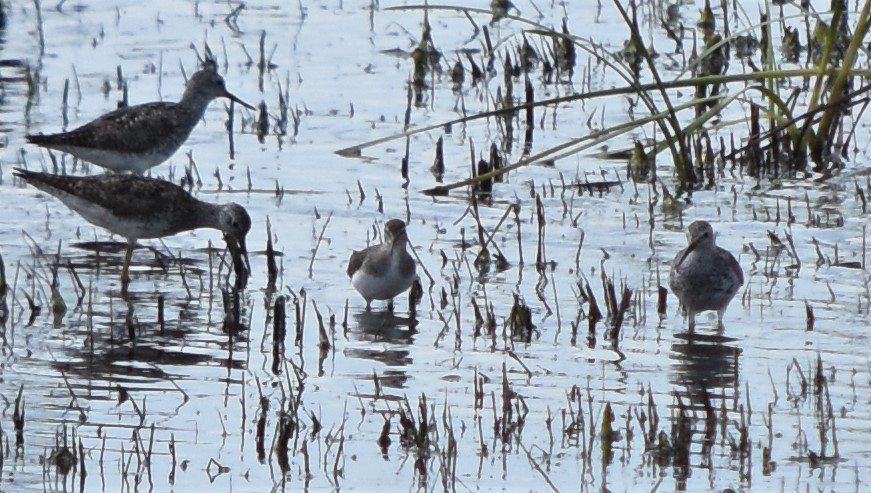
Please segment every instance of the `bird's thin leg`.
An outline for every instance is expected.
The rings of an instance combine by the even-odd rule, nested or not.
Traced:
[[[725,327],[723,321],[723,319],[725,311],[725,306],[722,310],[718,310],[717,315],[718,313],[718,334],[721,335],[724,331]]]
[[[172,261],[177,259],[171,252],[167,253],[162,252],[157,248],[153,246],[149,245],[144,245],[144,246],[158,257],[158,260],[163,261]]]
[[[132,258],[135,243],[131,241],[132,242],[128,242],[128,247],[126,253],[121,275],[122,293],[123,296],[126,296],[128,287],[130,280],[129,272],[129,268]]]
[[[388,302],[388,306],[387,306],[389,314],[394,312],[394,306],[393,299],[390,299]]]
[[[695,325],[695,312],[690,310],[687,310],[687,315],[689,320],[688,325],[688,331],[689,335],[694,333]]]
[[[366,310],[367,312],[371,310],[371,304],[370,300],[366,300]]]

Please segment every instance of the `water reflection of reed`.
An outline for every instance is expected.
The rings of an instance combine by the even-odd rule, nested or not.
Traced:
[[[146,302],[140,304],[128,303],[126,314],[110,323],[108,331],[96,330],[87,324],[65,328],[65,337],[77,338],[85,342],[79,345],[65,345],[64,357],[54,361],[52,365],[68,377],[79,377],[83,382],[103,378],[119,383],[130,382],[141,384],[145,382],[188,378],[185,367],[204,366],[224,368],[229,370],[246,368],[245,351],[247,336],[237,330],[229,333],[223,330],[226,320],[220,324],[225,337],[202,336],[207,330],[208,323],[201,317],[192,316],[186,304],[179,310],[177,319],[169,322],[170,328],[153,321],[144,321],[151,313],[137,314],[137,305],[142,313],[154,308]],[[156,295],[151,294],[151,305],[155,304]]]
[[[85,350],[70,349],[67,353],[69,360],[53,362],[53,367],[62,372],[68,377],[80,377],[82,382],[99,377],[110,379],[115,383],[127,382],[141,384],[151,380],[188,379],[187,373],[178,370],[184,367],[205,366],[235,369],[245,369],[245,359],[234,359],[231,353],[227,353],[227,357],[216,357],[215,355],[182,351],[178,343],[164,344],[158,341],[133,346],[113,347],[92,355]],[[176,368],[171,372],[166,368]]]
[[[125,252],[127,247],[126,243],[110,241],[75,242],[71,246],[80,249],[85,253],[69,255],[66,264],[79,271],[84,270],[100,273],[101,269],[110,268],[112,274],[117,275],[123,265]],[[160,275],[178,274],[183,265],[184,270],[200,275],[207,271],[197,266],[201,261],[192,257],[183,257],[175,255],[170,251],[162,252],[153,247],[138,245],[135,250],[133,263],[136,275],[145,275],[149,276]],[[196,250],[186,249],[177,254],[191,253]],[[220,255],[220,250],[215,250],[211,252]]]

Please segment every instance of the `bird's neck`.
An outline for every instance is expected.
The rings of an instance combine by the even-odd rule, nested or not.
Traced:
[[[197,201],[196,210],[190,214],[190,218],[195,221],[196,221],[195,228],[208,228],[218,230],[222,230],[221,225],[221,214],[222,206],[202,201]]]
[[[403,240],[394,240],[389,244],[391,251],[391,253],[395,254],[399,254],[405,251],[406,247],[407,241]]]
[[[190,114],[195,115],[197,120],[201,117],[207,107],[214,98],[197,90],[195,87],[187,87],[179,103],[179,105],[187,110]]]

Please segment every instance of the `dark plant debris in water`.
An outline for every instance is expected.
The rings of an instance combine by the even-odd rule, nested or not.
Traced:
[[[324,389],[336,373],[334,352],[365,331],[364,323],[355,324],[346,300],[339,331],[333,308],[303,290],[284,286],[270,223],[266,230],[267,283],[263,291],[246,291],[248,276],[238,255],[231,251],[236,284],[220,280],[212,291],[212,272],[230,268],[224,258],[199,282],[183,262],[178,269],[161,268],[164,275],[180,271],[186,299],[155,294],[156,314],[131,303],[112,329],[127,329],[126,341],[113,341],[125,354],[105,369],[92,360],[81,374],[98,382],[87,388],[89,398],[101,399],[101,385],[117,395],[118,415],[108,424],[85,412],[83,390],[64,378],[70,408],[83,431],[93,427],[106,434],[101,447],[85,448],[76,427],[63,425],[43,458],[64,482],[78,480],[77,491],[88,491],[104,474],[104,466],[120,464],[121,489],[152,489],[156,468],[167,461],[169,486],[190,468],[216,483],[228,476],[247,480],[249,472],[232,468],[226,455],[205,458],[185,456],[192,437],[177,442],[175,429],[160,427],[137,379],[159,381],[185,405],[190,399],[162,369],[182,366],[142,335],[171,337],[173,310],[186,314],[221,293],[221,357],[202,357],[197,366],[217,366],[226,382],[223,408],[215,416],[197,415],[198,425],[226,439],[235,435],[252,438],[254,447],[242,449],[272,473],[275,489],[311,486],[353,489],[363,457],[347,452],[364,438],[379,461],[395,461],[400,472],[386,481],[393,487],[461,490],[501,468],[504,484],[532,474],[538,486],[555,489],[562,464],[579,465],[582,483],[595,482],[598,490],[618,489],[613,473],[623,464],[650,477],[672,479],[676,490],[686,490],[694,474],[717,471],[726,460],[737,490],[761,482],[751,474],[773,475],[781,462],[800,462],[816,470],[842,461],[839,438],[845,413],[831,394],[837,371],[818,354],[812,364],[794,359],[786,367],[773,360],[770,371],[786,373],[786,388],[773,388],[767,407],[752,409],[750,388],[739,385],[739,349],[728,339],[697,337],[674,343],[673,391],[663,392],[639,381],[613,390],[588,376],[567,384],[553,384],[548,377],[568,371],[527,354],[567,318],[571,344],[553,348],[573,355],[571,361],[627,381],[621,345],[641,335],[647,297],[655,294],[657,314],[667,313],[666,291],[659,282],[634,287],[614,269],[610,246],[588,275],[579,260],[585,237],[581,230],[575,263],[555,254],[557,220],[577,227],[585,211],[571,201],[580,197],[601,198],[648,188],[652,197],[677,210],[694,189],[725,187],[735,172],[760,180],[809,175],[826,178],[837,170],[855,132],[850,116],[865,105],[865,89],[851,89],[854,55],[842,16],[815,30],[810,50],[823,75],[808,109],[798,109],[796,98],[764,84],[784,77],[765,60],[772,37],[763,30],[757,52],[755,35],[731,35],[734,13],[723,3],[717,15],[706,2],[698,27],[702,35],[682,68],[692,73],[689,79],[663,80],[654,61],[663,58],[647,45],[635,5],[626,13],[628,40],[619,57],[572,35],[564,18],[559,29],[532,29],[494,48],[486,25],[480,31],[482,50],[444,56],[435,46],[427,9],[421,38],[412,54],[401,178],[407,188],[413,161],[411,113],[433,102],[443,76],[457,98],[487,77],[496,81],[492,113],[467,116],[436,127],[444,129],[485,118],[496,130],[489,142],[470,144],[469,160],[446,162],[442,135],[435,144],[430,195],[443,196],[459,188],[469,192],[459,201],[473,218],[456,246],[443,248],[441,270],[426,287],[419,281],[408,291],[408,319],[378,313],[375,349],[365,347],[370,359],[388,362],[355,381],[351,399],[326,400]],[[596,91],[542,99],[542,89],[573,80],[578,56],[591,55],[591,63],[621,71],[627,86],[622,93],[658,116],[622,132],[656,128],[657,139],[634,139],[634,148],[610,154],[629,164],[624,179],[612,170],[582,170],[574,177],[530,180],[528,188],[534,207],[504,201],[504,189],[532,163],[552,167],[596,139],[620,136],[605,132],[551,149],[538,150],[547,115],[564,103],[596,100]],[[88,327],[85,346],[102,335],[94,323],[94,291],[79,280],[71,261],[67,263],[80,293],[76,308],[68,308],[58,287],[59,254],[45,274],[26,268],[29,292],[8,283],[0,256],[0,321],[6,333],[10,311],[29,313],[31,327],[47,301],[55,318],[79,313]],[[439,378],[463,382],[467,392],[444,395],[409,385],[386,354],[406,352],[416,335],[438,349]],[[744,245],[766,276],[790,275],[803,268],[790,231],[769,234],[770,245]],[[760,218],[794,225],[803,204],[808,228],[841,227],[847,214],[787,200],[774,211],[759,205]],[[728,136],[711,125],[736,94],[756,91],[768,104],[750,102],[746,127]],[[499,304],[488,291],[494,277],[514,267],[537,278],[534,296],[514,291],[511,304]],[[289,95],[283,95],[277,120],[262,102],[258,116],[244,123],[263,144],[272,135],[287,135],[290,122]],[[866,266],[833,246],[814,240],[818,265],[856,270]],[[12,412],[16,454],[25,452],[26,407],[35,405],[21,385]],[[568,295],[572,313],[561,313],[553,276],[567,270],[577,277],[575,290]],[[248,365],[258,341],[246,339],[255,319],[263,326],[264,373]],[[510,2],[493,2],[490,28],[524,14]],[[260,82],[278,67],[266,51],[263,31],[257,63]],[[803,301],[807,333],[818,330],[819,301]],[[307,273],[311,279],[320,244],[328,239],[329,216],[321,225]],[[676,53],[684,53],[687,39],[668,11]],[[697,99],[680,105],[665,92],[691,87]],[[317,347],[305,347],[306,321],[317,321]],[[794,419],[795,437],[775,432],[774,420]],[[193,158],[183,178],[188,187],[202,186]],[[794,64],[802,45],[784,38],[784,57]],[[753,71],[729,79],[733,55]],[[238,35],[241,5],[223,18]],[[456,175],[454,166],[468,172],[469,179],[444,186],[443,178]],[[676,173],[678,188],[673,198],[661,178]],[[363,183],[358,181],[359,202],[348,192],[348,207],[366,203]],[[383,214],[385,204],[377,188],[372,208]],[[802,412],[780,414],[780,398]],[[411,485],[396,482],[406,468],[413,470]],[[775,447],[794,450],[794,457],[774,456]],[[389,324],[399,325],[402,340],[389,336]],[[463,461],[478,459],[477,478]],[[107,375],[132,380],[106,386]],[[462,358],[475,354],[483,363],[470,366]],[[864,209],[866,187],[854,183]],[[251,315],[255,304],[262,304],[262,320]],[[442,325],[438,335],[416,329]],[[0,445],[0,466],[10,450]],[[543,393],[560,395],[559,400],[543,400]],[[85,470],[85,458],[100,469]],[[93,346],[80,359],[94,358]],[[285,193],[276,181],[276,198]],[[304,364],[315,355],[318,365]]]

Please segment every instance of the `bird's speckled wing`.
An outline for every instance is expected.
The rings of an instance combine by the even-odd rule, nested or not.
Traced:
[[[368,258],[374,254],[377,258],[377,253],[382,245],[372,245],[360,251],[354,251],[350,257],[347,271],[348,277],[353,277],[354,273],[361,269],[366,264],[366,272],[377,275],[384,269],[373,269],[373,262],[366,263],[366,260]]]
[[[744,279],[743,270],[737,260],[731,253],[724,249],[720,249],[723,253],[723,255],[728,256],[729,262],[728,260],[729,267],[737,276],[738,286],[744,286]]]
[[[110,211],[118,217],[141,217],[145,211],[158,211],[165,210],[167,204],[172,204],[181,209],[193,209],[196,200],[175,184],[162,180],[131,175],[109,174],[84,177],[68,176],[40,173],[17,169],[13,173],[37,188],[56,197],[62,201],[68,196],[74,196]]]
[[[65,133],[46,135],[27,135],[27,140],[31,143],[49,148],[65,146],[91,148],[132,153],[139,153],[152,150],[158,143],[164,142],[170,137],[180,136],[182,142],[188,135],[180,135],[180,127],[188,126],[187,115],[181,114],[176,103],[164,102],[154,102],[119,109],[106,114],[80,127]]]
[[[673,292],[679,292],[681,288],[678,282],[679,272],[682,270],[681,265],[685,259],[688,253],[688,247],[679,251],[674,258],[671,265],[671,269],[669,275],[669,286]]]
[[[348,263],[347,272],[348,278],[353,277],[354,273],[358,271],[362,265],[366,256],[365,249],[362,251],[353,251]]]

